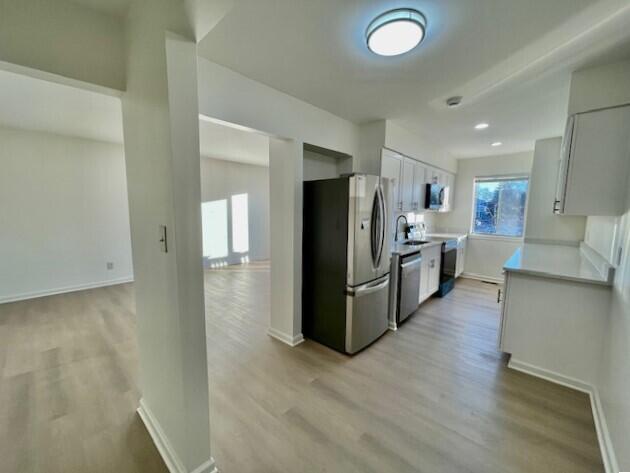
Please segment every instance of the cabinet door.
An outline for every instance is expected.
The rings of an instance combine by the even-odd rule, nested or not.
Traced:
[[[429,293],[432,294],[439,290],[440,276],[441,251],[440,247],[436,247],[438,252],[432,252],[429,263]]]
[[[427,182],[426,173],[426,166],[418,162],[414,163],[414,174],[413,195],[413,199],[415,210],[419,211],[425,209],[426,182]]]
[[[423,302],[429,295],[429,261],[428,256],[426,259],[423,253],[423,258],[421,264],[420,287],[419,302]]]
[[[381,160],[381,177],[383,177],[391,179],[392,193],[394,197],[394,201],[390,210],[390,213],[393,210],[402,210],[401,182],[401,178],[403,170],[403,157],[387,150],[383,150]]]
[[[630,166],[630,142],[629,138],[630,124],[630,106],[576,114],[572,137],[562,212],[567,215],[604,216],[622,215],[626,210],[627,182],[628,170]]]
[[[414,172],[415,168],[414,161],[406,157],[403,162],[402,177],[401,181],[402,183],[401,189],[402,211],[410,211],[415,210],[414,206],[413,197]]]
[[[570,116],[568,120],[562,142],[560,159],[558,162],[558,170],[556,188],[555,200],[553,204],[553,213],[563,213],[564,211],[565,194],[567,182],[569,162],[570,153],[573,134],[574,122],[574,117]]]

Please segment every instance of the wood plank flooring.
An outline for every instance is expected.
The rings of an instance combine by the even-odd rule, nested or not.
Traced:
[[[506,472],[603,472],[587,396],[507,369],[495,347],[498,319],[495,286],[462,280],[447,298],[430,300],[396,333],[390,332],[356,357],[346,357],[310,341],[292,349],[266,335],[269,307],[269,268],[265,263],[205,272],[213,454],[222,473],[399,472]],[[0,305],[0,473],[166,472],[164,465],[135,411],[138,400],[133,288],[130,284]]]
[[[496,286],[469,280],[459,280],[455,290],[444,299],[431,299],[395,333],[390,332],[366,350],[350,358],[309,341],[293,349],[266,336],[269,307],[269,271],[262,265],[206,271],[206,287],[213,454],[222,473],[269,472],[403,472],[555,473],[604,472],[587,395],[507,369],[500,353],[495,350],[499,314],[496,302]]]
[[[136,383],[138,373],[133,292],[133,285],[127,284],[0,305],[0,473],[111,473],[168,472],[136,412],[140,395]]]

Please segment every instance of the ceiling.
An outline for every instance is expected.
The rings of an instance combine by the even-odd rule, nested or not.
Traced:
[[[119,98],[47,81],[11,72],[0,70],[0,126],[47,132],[70,136],[117,143],[123,143],[121,102]]]
[[[101,12],[120,17],[124,17],[128,10],[131,0],[69,0],[73,3],[81,5]]]
[[[628,48],[619,50],[619,44],[630,40],[630,30],[625,22],[630,16],[630,0],[433,0],[343,0],[241,0],[199,44],[199,55],[356,123],[390,118],[411,131],[427,136],[458,158],[532,150],[536,139],[562,134],[566,115],[570,72],[598,59],[611,48],[618,48],[615,57],[628,53]],[[365,47],[364,32],[369,22],[380,13],[402,6],[417,8],[428,17],[427,37],[420,47],[402,56],[386,58],[375,56]],[[443,104],[447,96],[464,95],[462,106],[448,110]],[[481,133],[472,129],[480,121],[489,121],[490,127]],[[502,141],[505,145],[496,149],[489,146],[492,141]]]
[[[0,126],[5,127],[52,133],[79,138],[116,143],[123,143],[123,133],[121,103],[119,98],[2,70],[0,72]],[[202,156],[225,160],[268,166],[269,139],[265,136],[213,123],[206,120],[200,120],[200,148]]]
[[[204,157],[264,166],[269,166],[269,137],[250,131],[246,131],[223,125],[214,123],[205,119],[200,119],[200,155]]]

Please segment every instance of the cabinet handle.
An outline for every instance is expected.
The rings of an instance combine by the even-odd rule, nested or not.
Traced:
[[[501,297],[502,293],[501,289],[498,289],[497,299],[497,303],[501,303]]]
[[[430,262],[430,268],[434,268],[435,266],[435,259],[432,259]]]
[[[558,209],[558,204],[562,201],[558,200],[555,200],[554,202],[553,209],[553,213],[557,213],[561,210]]]

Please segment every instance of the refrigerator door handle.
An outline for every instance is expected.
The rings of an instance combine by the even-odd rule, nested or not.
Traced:
[[[377,257],[375,261],[375,268],[379,268],[381,262],[383,250],[385,245],[386,229],[386,218],[385,211],[386,213],[384,198],[382,193],[382,189],[379,184],[377,190],[378,210],[379,214],[378,243]]]
[[[347,295],[353,297],[361,297],[372,293],[377,292],[389,286],[389,276],[387,276],[385,280],[381,282],[373,282],[362,285],[355,288],[349,288],[345,291]]]
[[[379,260],[379,265],[385,247],[387,235],[387,211],[385,199],[382,186],[379,185],[379,192],[381,204],[382,212],[382,221],[381,242],[381,246]]]
[[[379,268],[384,243],[383,240],[384,228],[385,226],[383,220],[383,207],[382,198],[379,185],[375,190],[372,209],[370,243],[372,255],[372,261],[374,269]]]

